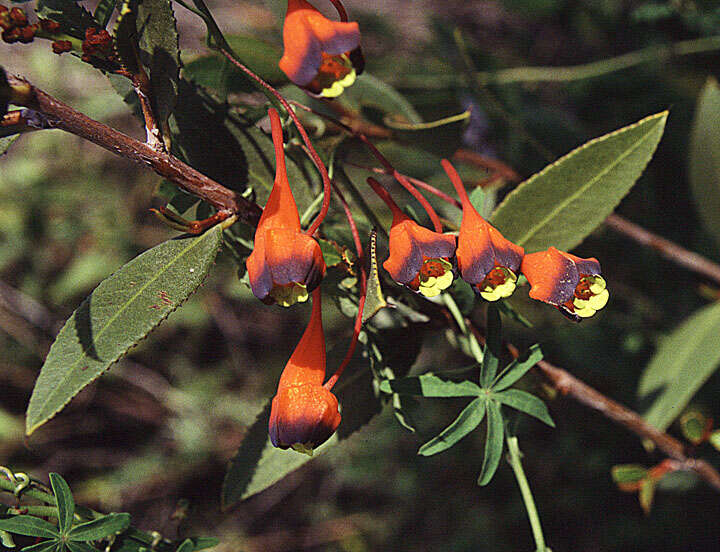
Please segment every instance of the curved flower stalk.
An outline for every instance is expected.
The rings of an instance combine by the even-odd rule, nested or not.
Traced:
[[[548,250],[526,255],[522,263],[522,271],[531,286],[529,294],[531,298],[554,305],[566,316],[575,321],[592,316],[607,304],[609,295],[599,262],[594,258],[584,259],[559,250],[551,246]]]
[[[281,123],[277,111],[271,107],[269,112],[276,158],[276,175],[274,185],[257,227],[254,242],[254,250],[247,260],[246,265],[253,294],[266,303],[287,307],[297,302],[307,301],[308,296],[319,284],[326,272],[326,267],[319,244],[310,236],[302,232],[296,204],[287,177],[284,155]]]
[[[393,215],[393,220],[389,234],[389,257],[382,265],[395,281],[428,297],[437,296],[451,285],[453,280],[453,268],[451,260],[455,253],[456,241],[454,236],[434,232],[421,226],[404,214],[383,187],[374,178],[367,178],[368,183],[389,207]]]
[[[289,0],[283,31],[284,53],[279,63],[280,69],[285,72],[289,79],[312,95],[331,98],[339,96],[345,88],[352,85],[364,68],[364,60],[360,47],[360,32],[357,22],[331,21],[324,16],[313,6],[305,0]]]
[[[454,168],[447,160],[443,159],[442,164],[445,171],[452,182],[461,200],[463,215],[458,238],[457,261],[462,278],[472,286],[476,293],[488,301],[496,301],[510,296],[516,288],[517,277],[524,253],[524,249],[504,238],[500,232],[486,221],[472,205],[460,177]]]
[[[278,386],[278,391],[272,401],[269,428],[270,438],[273,446],[284,449],[291,448],[296,451],[311,455],[314,449],[326,441],[336,430],[341,420],[337,399],[333,393],[323,385],[326,367],[326,353],[322,319],[321,296],[320,289],[316,289],[313,295],[313,301],[311,319],[301,339],[283,371]]]

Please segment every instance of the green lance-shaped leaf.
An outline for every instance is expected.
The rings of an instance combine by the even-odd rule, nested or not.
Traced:
[[[129,527],[131,519],[130,514],[124,513],[113,513],[97,519],[78,525],[72,529],[68,535],[68,538],[73,541],[90,541],[102,539],[121,532],[125,530]]]
[[[430,456],[446,450],[454,445],[478,426],[485,415],[487,401],[483,398],[479,397],[467,405],[459,415],[456,420],[445,429],[438,435],[420,447],[418,454],[425,456]]]
[[[647,421],[659,429],[664,430],[679,416],[697,391],[715,371],[720,363],[720,349],[717,345],[717,337],[720,333],[720,302],[701,308],[683,323],[671,334],[662,340],[654,356],[644,371],[638,389],[640,398],[658,394],[653,403],[644,415]]]
[[[536,418],[550,426],[555,428],[555,425],[544,402],[534,395],[518,389],[510,389],[502,392],[493,394],[494,398],[503,404],[518,410]]]
[[[382,309],[388,306],[383,294],[381,286],[378,268],[377,251],[376,242],[377,244],[377,232],[373,229],[370,239],[370,269],[367,282],[367,290],[365,304],[363,312],[362,322],[365,323]]]
[[[28,536],[54,539],[60,536],[56,527],[48,522],[30,515],[20,515],[4,519],[0,519],[0,529],[16,534]]]
[[[547,167],[521,184],[507,196],[492,216],[492,223],[498,227],[506,238],[524,247],[527,253],[543,250],[551,246],[565,251],[574,248],[610,214],[635,183],[651,158],[663,133],[668,111],[647,117],[638,122],[586,143]]]
[[[636,484],[648,475],[648,470],[644,466],[637,464],[626,464],[622,465],[616,465],[611,468],[611,477],[616,484],[621,485]]]
[[[72,525],[75,509],[75,503],[70,489],[66,481],[58,473],[50,473],[49,475],[51,486],[57,502],[59,530],[62,534],[66,534]]]
[[[193,543],[191,539],[185,539],[176,550],[176,552],[194,552],[195,548]]]
[[[175,105],[178,92],[180,59],[179,54],[179,40],[176,21],[170,0],[139,0],[136,23],[139,43],[139,57],[149,76],[151,86],[153,111],[158,121],[163,125],[167,120]]]
[[[543,354],[538,343],[530,347],[523,359],[516,359],[505,368],[496,384],[492,386],[494,391],[501,391],[508,388],[520,379],[536,364],[543,358]]]
[[[720,87],[714,78],[710,78],[701,92],[697,106],[692,131],[690,143],[689,168],[689,178],[693,195],[702,221],[705,227],[720,244]]]
[[[26,416],[26,433],[30,434],[56,414],[82,389],[99,376],[149,333],[196,290],[204,279],[222,243],[222,229],[219,225],[198,236],[186,236],[167,241],[145,252],[131,261],[101,283],[69,318],[52,346],[40,373],[31,397]]]
[[[422,124],[422,119],[410,102],[393,87],[365,72],[357,80],[354,85],[346,89],[344,93],[336,101],[359,112],[363,106],[373,107],[395,117],[401,116],[410,124]]]
[[[478,478],[478,485],[482,486],[486,485],[490,482],[496,471],[502,454],[504,439],[504,426],[499,404],[491,399],[487,404],[487,434],[485,448],[484,458],[480,474]]]
[[[418,376],[412,376],[408,377],[381,381],[380,390],[386,393],[395,393],[438,398],[473,396],[477,397],[482,394],[481,388],[474,383],[470,381],[455,382],[442,379],[434,375],[428,374]]]
[[[360,428],[356,425],[344,427],[349,419],[344,418],[337,432],[327,441],[313,451],[313,456],[273,447],[269,439],[268,431],[271,403],[268,402],[248,431],[236,455],[231,461],[223,483],[222,494],[222,504],[225,509],[269,487],[314,458],[327,453],[352,438],[370,435],[377,428],[372,421]],[[342,391],[349,394],[354,393],[357,389],[352,383]],[[360,423],[365,424],[366,420],[362,419]]]

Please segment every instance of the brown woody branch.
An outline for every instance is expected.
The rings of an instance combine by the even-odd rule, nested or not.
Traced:
[[[600,413],[609,419],[623,426],[643,439],[650,440],[666,455],[679,463],[679,468],[688,471],[693,471],[715,489],[720,491],[720,475],[709,463],[704,460],[688,456],[682,442],[665,433],[660,431],[645,421],[640,415],[621,404],[607,397],[561,368],[556,367],[543,359],[535,366],[543,375],[562,395],[571,397],[580,403]],[[512,345],[507,345],[513,356],[518,356],[518,350]]]
[[[19,93],[13,102],[31,109],[43,120],[43,128],[53,128],[60,129],[85,139],[117,155],[148,166],[155,172],[184,190],[206,201],[218,210],[236,214],[248,224],[256,225],[262,212],[260,207],[206,176],[170,154],[155,149],[77,111],[21,78],[14,76],[8,76],[10,87],[23,90],[22,98]]]
[[[605,221],[606,225],[616,231],[634,240],[640,244],[651,248],[657,251],[664,257],[681,266],[704,276],[720,284],[720,266],[703,256],[688,250],[671,241],[657,235],[636,224],[631,222],[616,214],[611,214]]]

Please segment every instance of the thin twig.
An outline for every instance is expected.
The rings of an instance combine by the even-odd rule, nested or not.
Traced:
[[[610,228],[634,240],[644,246],[649,247],[657,251],[664,257],[679,265],[697,273],[705,276],[720,284],[720,266],[703,256],[688,250],[671,241],[657,235],[636,224],[631,222],[616,214],[612,214],[604,221]]]
[[[256,225],[261,213],[260,207],[238,195],[233,191],[199,172],[172,155],[159,151],[77,111],[19,77],[9,75],[10,86],[31,87],[23,105],[38,112],[42,116],[47,127],[60,129],[83,138],[117,155],[146,165],[184,190],[206,201],[219,210],[237,213],[247,224]]]
[[[571,397],[580,403],[602,414],[607,418],[623,426],[643,439],[650,440],[664,453],[669,457],[681,463],[682,469],[694,472],[715,489],[720,491],[720,474],[708,463],[704,460],[688,456],[682,443],[666,433],[660,431],[645,421],[640,415],[621,404],[609,398],[572,375],[568,372],[543,360],[535,366],[545,377],[562,395]],[[518,349],[508,343],[507,347],[514,356],[518,356]]]

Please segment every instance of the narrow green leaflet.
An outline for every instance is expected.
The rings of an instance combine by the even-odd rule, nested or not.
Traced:
[[[139,40],[139,55],[141,63],[147,69],[153,94],[153,110],[156,117],[162,125],[167,120],[175,105],[178,92],[179,72],[180,63],[179,52],[179,38],[171,0],[139,0],[136,24]]]
[[[26,433],[30,434],[56,414],[82,389],[99,376],[149,333],[196,290],[207,274],[222,243],[222,228],[218,225],[199,236],[183,236],[163,243],[138,256],[101,283],[70,317],[54,342],[42,368],[31,397],[26,416]]]
[[[555,425],[544,402],[534,395],[518,389],[510,389],[499,393],[494,393],[493,397],[498,401],[505,405],[509,406],[536,418],[550,426],[555,428]]]
[[[367,286],[366,299],[362,319],[363,324],[369,320],[382,309],[388,306],[383,294],[381,286],[378,268],[377,253],[377,233],[374,229],[371,234],[370,243],[370,269],[368,277]]]
[[[49,475],[51,486],[57,502],[59,530],[62,534],[66,534],[72,525],[75,509],[75,505],[73,497],[67,482],[57,473],[50,473]]]
[[[420,447],[418,454],[425,456],[430,456],[446,450],[454,445],[460,440],[477,427],[485,416],[486,406],[486,399],[479,397],[467,405],[459,415],[456,420],[445,429],[438,435]]]
[[[30,515],[19,515],[4,519],[0,519],[0,530],[8,531],[15,534],[29,536],[54,539],[60,536],[55,526],[46,521]]]
[[[482,486],[486,485],[490,482],[496,471],[502,454],[504,439],[504,427],[499,405],[493,400],[487,402],[487,434],[484,457],[481,472],[478,478],[478,485]]]
[[[180,546],[176,549],[176,552],[194,552],[195,548],[191,539],[186,539],[186,540],[182,542]]]
[[[690,143],[689,168],[689,178],[694,199],[702,221],[705,227],[720,244],[720,87],[714,78],[709,78],[701,93],[697,106],[692,131]]]
[[[483,350],[480,381],[482,386],[486,388],[490,387],[496,375],[502,348],[502,332],[501,321],[499,311],[495,305],[491,303],[487,308],[487,342]]]
[[[717,344],[720,333],[720,303],[716,302],[700,309],[684,322],[672,333],[661,342],[654,356],[644,371],[640,381],[638,392],[640,397],[657,396],[649,409],[644,415],[647,421],[659,429],[664,430],[679,416],[697,391],[715,371],[720,363],[720,348]]]
[[[491,220],[502,232],[506,238],[524,247],[527,253],[543,250],[551,246],[564,250],[572,250],[610,214],[635,183],[651,158],[663,133],[668,112],[666,111],[648,117],[638,122],[588,142],[547,167],[521,184],[507,196],[494,213]]]
[[[22,548],[22,552],[62,552],[62,544],[54,540],[46,541],[33,545]]]
[[[618,484],[632,484],[636,483],[644,478],[648,475],[648,470],[644,466],[637,464],[625,464],[623,465],[616,465],[612,467],[611,474],[613,481]]]
[[[123,531],[129,527],[131,519],[130,515],[126,513],[113,513],[97,519],[84,523],[73,528],[68,535],[68,538],[73,541],[90,541],[102,539]]]
[[[518,359],[515,360],[505,368],[496,384],[492,386],[494,391],[501,391],[508,388],[520,379],[536,364],[543,358],[543,354],[538,343],[529,348],[528,352],[524,360]]]
[[[427,397],[454,397],[473,396],[477,397],[482,394],[482,390],[474,383],[469,381],[455,382],[444,380],[434,375],[428,374],[418,376],[413,376],[391,380],[385,380],[381,382],[380,388],[382,392],[415,395]]]

